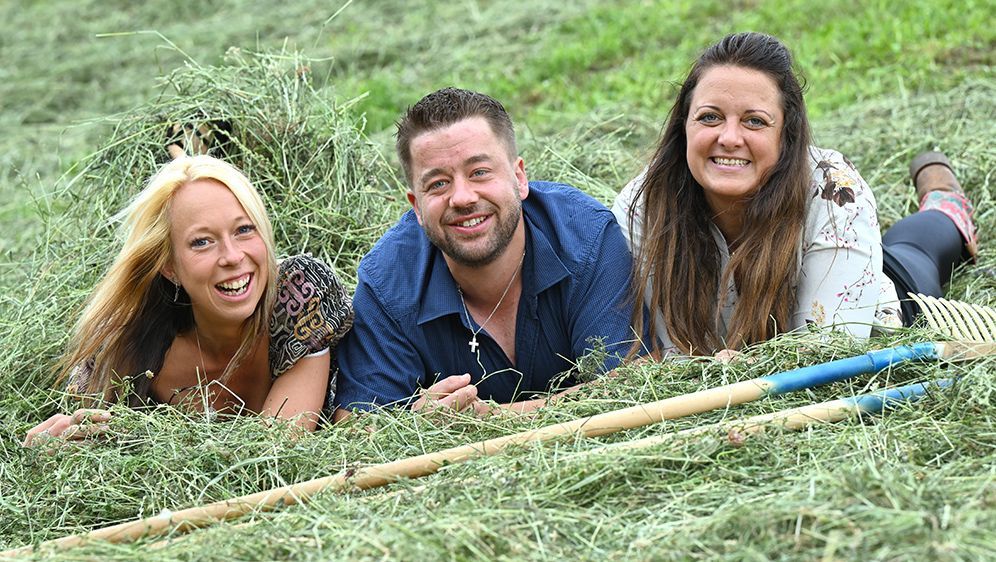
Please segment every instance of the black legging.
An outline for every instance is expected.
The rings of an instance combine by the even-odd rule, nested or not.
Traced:
[[[888,229],[883,236],[883,268],[885,273],[895,284],[900,301],[905,325],[910,326],[919,312],[919,307],[908,298],[907,292],[920,293],[936,297],[944,297],[943,287],[950,279],[952,270],[967,258],[964,240],[952,220],[943,213],[935,210],[925,210],[907,216]]]

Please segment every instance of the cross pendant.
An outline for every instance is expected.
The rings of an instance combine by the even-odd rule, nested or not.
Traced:
[[[469,343],[469,347],[470,347],[472,353],[476,353],[477,351],[477,347],[479,347],[479,344],[476,339],[476,334]]]

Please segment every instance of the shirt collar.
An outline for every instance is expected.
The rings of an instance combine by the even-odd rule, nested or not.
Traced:
[[[528,275],[533,279],[529,285],[534,296],[551,287],[570,276],[570,271],[560,258],[544,232],[535,226],[533,222],[524,213],[527,235],[527,252],[526,261],[529,267],[524,267],[524,275]]]
[[[523,267],[523,292],[533,297],[570,276],[570,272],[550,243],[546,235],[523,213],[526,229],[526,258]],[[469,329],[465,315],[464,306],[457,291],[457,286],[441,251],[433,246],[428,271],[428,279],[423,288],[417,323],[421,325],[441,317],[453,314],[459,315],[461,322]]]

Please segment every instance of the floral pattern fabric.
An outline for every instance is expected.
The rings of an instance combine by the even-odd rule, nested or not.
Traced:
[[[791,318],[790,331],[811,325],[844,330],[858,337],[868,337],[874,325],[882,328],[902,326],[896,290],[891,280],[883,273],[881,237],[874,194],[850,161],[838,152],[811,146],[812,181],[810,185],[810,198],[801,246],[798,252],[799,275],[795,310]],[[634,197],[646,174],[645,170],[625,186],[616,198],[612,209],[635,254],[639,248],[643,234],[642,203],[637,204]],[[736,289],[731,281],[730,294],[721,311],[720,336],[724,335],[736,304]],[[729,249],[719,229],[713,225],[712,233],[721,255],[721,264],[724,269],[729,263]],[[662,316],[657,310],[658,335],[666,351],[675,349],[667,335]],[[631,226],[629,216],[635,205],[636,209]]]

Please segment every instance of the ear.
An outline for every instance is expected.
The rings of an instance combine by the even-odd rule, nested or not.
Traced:
[[[174,268],[172,263],[168,263],[167,265],[163,266],[159,273],[165,278],[172,283],[177,284],[178,283]]]
[[[418,201],[414,192],[410,190],[407,193],[407,198],[417,218],[419,224],[422,225],[422,219]]]
[[[526,173],[524,160],[520,157],[518,157],[514,165],[514,173],[520,198],[521,201],[528,197],[529,191],[528,179]]]

